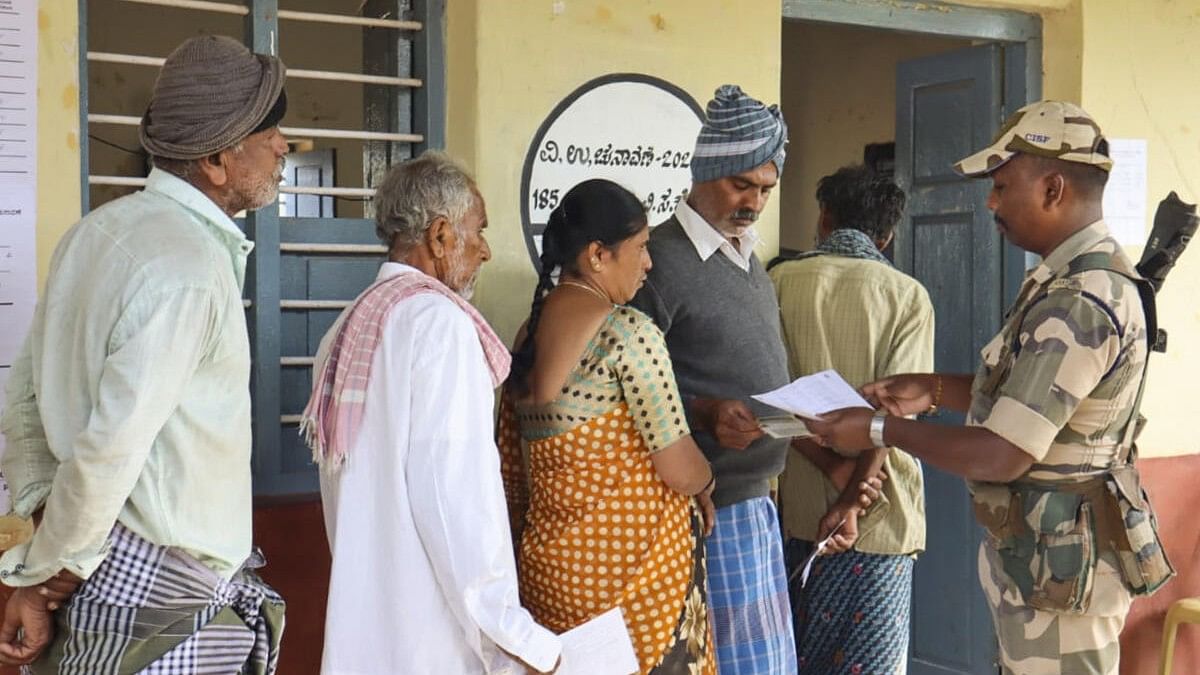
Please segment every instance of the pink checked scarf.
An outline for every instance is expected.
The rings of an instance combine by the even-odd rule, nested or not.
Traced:
[[[332,462],[333,467],[340,466],[359,429],[365,407],[365,398],[375,351],[381,340],[383,328],[390,310],[404,300],[421,293],[437,293],[451,300],[472,319],[482,346],[493,384],[497,388],[509,374],[511,355],[503,343],[479,312],[460,296],[436,279],[423,273],[406,271],[375,283],[360,294],[341,322],[320,373],[314,380],[312,395],[302,415],[301,430],[318,463]]]

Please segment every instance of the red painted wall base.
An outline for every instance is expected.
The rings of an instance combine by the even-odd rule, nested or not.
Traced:
[[[280,671],[288,675],[314,675],[318,672],[324,632],[324,614],[330,562],[319,500],[313,500],[260,507],[254,511],[255,542],[264,550],[269,564],[263,571],[264,578],[281,593],[288,603],[287,620]],[[1180,575],[1154,596],[1135,601],[1121,639],[1122,656],[1121,675],[1156,675],[1158,671],[1162,625],[1168,605],[1180,597],[1200,596],[1200,529],[1192,519],[1195,515],[1191,509],[1200,481],[1200,455],[1139,460],[1145,485],[1153,500],[1168,553]],[[1174,667],[1176,675],[1195,675],[1200,672],[1200,626],[1182,626],[1178,634]],[[15,669],[0,669],[0,675],[16,675]]]

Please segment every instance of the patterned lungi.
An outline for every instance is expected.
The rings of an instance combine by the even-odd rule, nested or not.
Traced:
[[[87,675],[271,675],[277,667],[284,617],[284,601],[252,571],[265,563],[257,550],[230,581],[178,550],[151,544],[118,524],[109,537],[110,554],[56,615],[56,637],[45,655],[23,671],[28,674]]]
[[[781,540],[776,509],[768,497],[759,497],[718,509],[715,528],[706,543],[708,561],[709,611],[713,621],[719,673],[723,675],[793,675],[796,671],[796,657]]]
[[[906,669],[910,624],[913,558],[905,555],[874,555],[851,550],[839,554],[819,557],[814,561],[807,585],[800,587],[801,575],[797,572],[790,582],[795,612],[796,638],[799,673],[817,675],[858,675],[904,673]],[[811,543],[793,539],[788,542],[787,559],[789,572],[796,572],[813,548]]]

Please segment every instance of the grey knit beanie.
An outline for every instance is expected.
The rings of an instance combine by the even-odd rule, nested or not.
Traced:
[[[727,84],[718,88],[706,108],[706,120],[697,139],[691,164],[693,182],[705,182],[746,172],[770,161],[776,165],[778,175],[782,177],[788,138],[787,126],[777,105],[767,106],[745,94],[737,85]]]
[[[224,36],[201,36],[186,40],[167,57],[158,77],[151,101],[140,123],[140,142],[152,156],[185,160],[200,158],[234,145],[249,135],[271,114],[277,112],[286,72],[285,66],[277,57],[253,53],[238,41]]]

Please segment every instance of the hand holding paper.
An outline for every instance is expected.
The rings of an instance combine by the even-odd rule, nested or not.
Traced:
[[[793,415],[781,415],[777,416],[763,417],[758,418],[759,428],[769,436],[773,438],[807,438],[811,435],[804,423]]]
[[[874,447],[869,431],[874,411],[868,408],[852,407],[825,412],[820,419],[809,420],[805,423],[813,434],[814,441],[823,446],[831,448],[841,456],[849,458],[857,458],[865,451]]]
[[[816,558],[825,551],[834,535],[839,531],[844,521],[841,522],[829,535],[816,544],[812,552],[805,560],[802,566],[793,572],[789,578],[789,583],[794,580],[796,575],[800,573],[801,579],[801,587],[805,586]]]
[[[826,370],[807,376],[801,377],[786,386],[762,394],[752,395],[754,399],[806,419],[821,419],[821,415],[834,410],[858,407],[872,409],[869,403],[860,395],[835,370]]]
[[[639,672],[639,666],[620,607],[615,607],[560,635],[562,647],[561,663],[555,675],[628,675]]]
[[[744,401],[733,399],[712,399],[696,398],[691,404],[697,420],[702,428],[713,435],[722,446],[739,450],[744,449],[764,434],[754,414]]]

